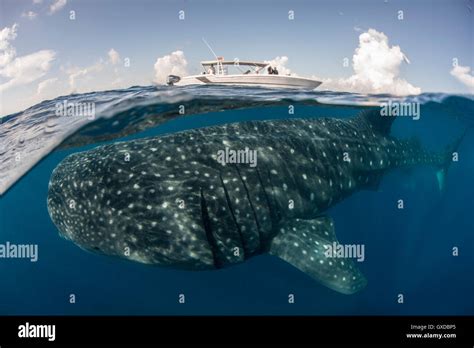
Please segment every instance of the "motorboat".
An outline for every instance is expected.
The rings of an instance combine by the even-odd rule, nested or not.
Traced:
[[[169,75],[167,79],[167,84],[176,86],[199,85],[219,85],[242,86],[252,86],[280,88],[316,89],[321,83],[321,81],[309,78],[290,75],[279,74],[276,68],[269,63],[252,61],[226,60],[222,57],[216,57],[216,60],[202,61],[203,72],[198,75],[185,76]]]

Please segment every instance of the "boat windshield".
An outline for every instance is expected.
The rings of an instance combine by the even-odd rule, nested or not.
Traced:
[[[262,72],[267,65],[266,63],[254,62],[240,62],[239,60],[231,61],[222,61],[218,60],[216,61],[211,61],[201,62],[204,69],[204,73],[209,74],[223,75],[246,74],[258,74]]]

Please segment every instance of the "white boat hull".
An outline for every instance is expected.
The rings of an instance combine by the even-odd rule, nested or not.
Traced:
[[[294,88],[313,89],[318,87],[322,83],[319,81],[311,79],[292,76],[280,75],[252,74],[230,75],[201,74],[203,75],[197,75],[184,77],[173,84],[177,86],[196,85],[221,85],[244,86],[253,86],[279,88]]]

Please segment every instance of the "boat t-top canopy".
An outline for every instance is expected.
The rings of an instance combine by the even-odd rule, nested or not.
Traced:
[[[243,74],[256,73],[258,74],[262,69],[269,65],[269,63],[250,61],[226,60],[222,57],[215,57],[218,59],[207,61],[202,61],[201,64],[204,69],[209,69],[210,73],[220,75],[227,75],[227,67],[234,67],[241,71]],[[244,72],[240,67],[249,67],[250,69]]]
[[[261,67],[261,68],[265,67],[270,64],[268,63],[259,62],[251,61],[232,61],[216,60],[212,60],[210,61],[203,61],[202,60],[201,65],[205,66],[216,65],[231,65],[240,66],[238,65],[252,66]]]

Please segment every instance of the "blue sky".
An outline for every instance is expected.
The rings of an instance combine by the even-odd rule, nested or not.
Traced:
[[[226,1],[76,0],[0,0],[0,30],[14,27],[15,34],[6,39],[0,37],[0,71],[1,115],[20,110],[42,100],[73,91],[78,92],[149,84],[156,80],[155,64],[157,59],[178,50],[182,51],[187,62],[186,72],[199,73],[199,60],[213,58],[200,38],[205,37],[217,53],[228,58],[271,60],[279,56],[288,58],[285,66],[300,75],[328,79],[326,86],[349,86],[359,82],[370,74],[370,64],[377,64],[373,59],[359,63],[367,70],[354,77],[353,57],[359,44],[359,36],[370,29],[374,29],[370,37],[377,38],[377,33],[386,34],[379,43],[381,48],[386,41],[389,47],[398,46],[411,63],[395,63],[387,69],[393,69],[398,77],[423,92],[468,93],[472,75],[467,69],[474,68],[474,5],[472,0],[396,0],[274,1]],[[22,61],[23,74],[30,73],[9,83],[19,72],[14,60],[36,52],[43,52]],[[14,54],[6,65],[1,63],[1,50],[5,48],[5,41]],[[454,57],[462,68],[452,74]],[[178,20],[179,10],[185,10],[185,20]],[[295,20],[288,20],[289,10],[294,10]],[[375,81],[371,80],[366,84],[368,93]],[[75,11],[76,20],[70,20],[70,11]],[[349,58],[349,66],[343,66],[343,58]],[[399,10],[403,10],[403,20],[398,20]],[[130,66],[124,67],[125,58],[129,58]],[[24,68],[27,63],[32,65],[31,70]],[[33,66],[42,60],[43,66]],[[47,80],[41,89],[38,84]],[[370,42],[365,48],[371,52]],[[107,55],[112,48],[115,53]]]

